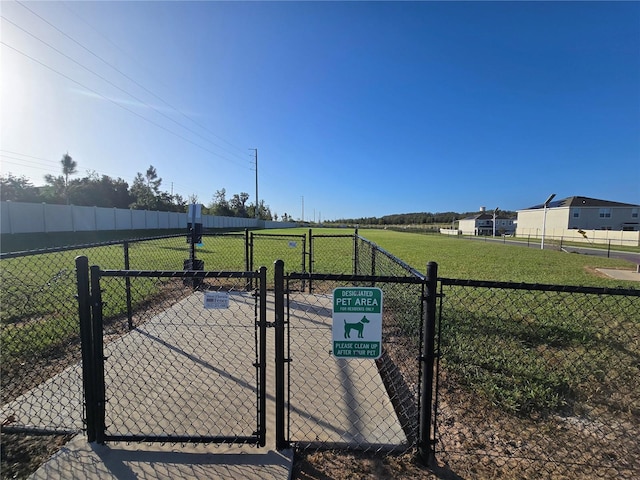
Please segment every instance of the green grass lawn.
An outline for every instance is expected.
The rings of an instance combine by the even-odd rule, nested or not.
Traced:
[[[427,235],[378,229],[366,229],[359,232],[361,236],[371,241],[421,272],[426,272],[426,266],[429,261],[435,261],[438,265],[439,277],[481,280],[548,284],[634,288],[640,286],[637,282],[616,280],[598,276],[594,269],[598,267],[634,269],[635,265],[626,261],[608,258],[513,246],[490,242],[475,242],[442,235]],[[352,233],[353,229],[313,229],[313,235],[335,234],[339,235]],[[293,229],[285,231],[292,233],[308,233],[308,229]]]
[[[574,296],[562,297],[529,293],[495,292],[488,302],[483,297],[485,291],[457,289],[454,295],[467,296],[454,302],[453,290],[445,299],[444,352],[443,363],[451,374],[459,377],[458,382],[491,399],[497,405],[512,412],[564,407],[569,399],[592,395],[591,386],[597,385],[593,365],[600,371],[610,368],[614,360],[626,359],[624,365],[616,368],[622,379],[629,375],[628,356],[638,354],[625,343],[637,330],[639,320],[634,309],[618,310],[622,302],[613,297],[594,305],[572,303]],[[88,256],[90,264],[106,269],[124,269],[124,253],[121,245],[106,246],[2,260],[1,318],[2,332],[2,362],[28,362],[29,357],[48,354],[78,335],[78,328],[74,257],[81,254]],[[438,262],[440,278],[448,278],[545,284],[638,288],[638,284],[599,277],[594,268],[634,268],[632,264],[619,260],[486,242],[475,242],[446,236],[368,229],[359,233],[417,270],[425,272],[428,261]],[[302,271],[304,253],[309,247],[308,228],[255,231],[253,268],[269,267],[268,278],[273,279],[273,261],[283,258],[286,271]],[[353,273],[353,229],[331,229],[313,229],[314,271],[325,273]],[[130,244],[130,269],[151,270],[181,270],[190,253],[184,236]],[[245,259],[244,236],[236,235],[204,236],[202,246],[196,249],[196,257],[205,261],[205,270],[244,271]],[[124,287],[121,280],[107,284],[104,294],[108,298],[105,316],[114,318],[124,313]],[[152,281],[137,282],[133,297],[134,306],[160,294],[161,283]],[[415,335],[419,328],[414,311],[404,320],[407,334]],[[599,358],[590,358],[585,351],[598,345]],[[401,304],[406,304],[405,289],[397,289]],[[323,238],[324,235],[338,235],[342,238]],[[532,302],[521,302],[530,297]]]

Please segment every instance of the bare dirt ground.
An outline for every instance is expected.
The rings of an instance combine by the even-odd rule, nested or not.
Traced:
[[[24,479],[36,471],[39,467],[42,464],[62,447],[65,443],[71,439],[73,435],[51,435],[43,436],[18,433],[13,434],[7,433],[2,433],[0,437],[1,452],[0,475],[2,479]]]
[[[434,473],[430,472],[417,462],[413,454],[406,454],[398,456],[381,456],[374,453],[362,453],[327,451],[296,455],[292,476],[293,480],[363,480],[410,479],[421,480],[454,479],[460,478],[445,469]]]
[[[418,464],[412,454],[382,457],[373,453],[331,452],[306,453],[295,456],[292,480],[327,480],[404,479],[427,480],[460,478],[443,470],[439,475],[432,474],[424,467]],[[2,462],[0,469],[2,479],[25,479],[33,473],[73,436],[40,436],[21,434],[9,434],[3,433],[1,439]]]

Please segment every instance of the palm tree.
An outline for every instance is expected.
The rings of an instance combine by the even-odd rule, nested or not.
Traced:
[[[68,190],[69,182],[69,176],[75,174],[77,171],[77,162],[73,160],[71,156],[66,152],[61,159],[62,171],[64,178],[64,193],[67,204],[69,203],[69,194]]]

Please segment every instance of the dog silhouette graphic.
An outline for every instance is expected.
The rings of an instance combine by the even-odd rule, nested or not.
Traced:
[[[344,321],[344,338],[351,338],[350,335],[351,330],[356,330],[358,333],[358,338],[363,338],[363,332],[365,323],[366,324],[371,322],[364,316],[360,321],[352,323]]]

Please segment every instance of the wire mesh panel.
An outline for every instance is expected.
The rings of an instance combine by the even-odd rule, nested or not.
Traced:
[[[297,271],[307,271],[307,252],[306,235],[263,234],[250,233],[250,270],[256,265],[271,265],[277,260],[282,260],[293,269]]]
[[[443,278],[443,294],[440,333],[440,366],[437,414],[437,458],[462,477],[485,478],[640,478],[640,372],[640,292],[599,289],[545,290],[482,284],[451,285]]]
[[[360,450],[406,451],[414,446],[417,430],[419,368],[418,359],[420,346],[419,337],[414,335],[420,328],[421,284],[398,285],[377,283],[384,291],[384,310],[382,314],[382,354],[377,360],[360,358],[338,358],[332,354],[333,302],[332,292],[336,287],[360,285],[369,286],[370,282],[349,282],[346,276],[342,281],[322,280],[322,274],[315,275],[313,293],[299,293],[297,283],[302,280],[292,273],[287,281],[288,341],[288,407],[289,411],[288,438],[300,448],[324,449],[337,447]]]
[[[123,267],[123,245],[103,245],[98,247],[55,249],[28,253],[6,254],[2,256],[0,272],[1,277],[0,302],[2,382],[0,392],[1,403],[0,420],[5,430],[18,429],[37,430],[74,431],[82,430],[82,382],[79,362],[81,358],[74,258],[82,251],[98,260]]]
[[[264,441],[264,338],[265,320],[259,316],[264,298],[254,292],[245,292],[246,276],[202,271],[204,281],[195,292],[184,278],[176,278],[165,272],[157,276],[113,271],[104,273],[99,285],[102,292],[104,337],[112,335],[111,325],[123,322],[117,311],[122,309],[122,293],[125,275],[129,278],[133,297],[147,300],[136,310],[135,329],[104,345],[105,440],[125,440],[259,443]]]
[[[231,271],[255,270],[248,265],[247,251],[246,247],[247,237],[245,233],[229,233],[221,235],[203,235],[201,244],[196,247],[196,254],[197,258],[203,260],[206,270]],[[259,263],[256,265],[265,265],[265,263]]]
[[[354,234],[346,234],[344,235],[313,235],[312,240],[312,256],[313,262],[312,267],[309,271],[317,273],[354,274],[354,261],[355,257],[354,244]]]

